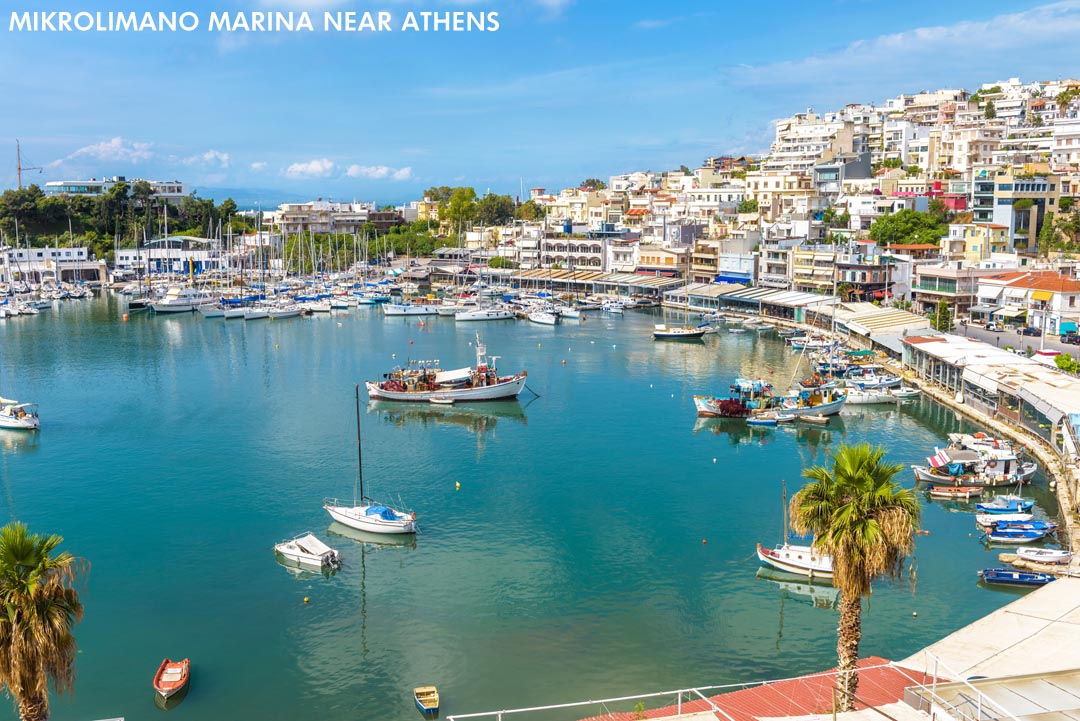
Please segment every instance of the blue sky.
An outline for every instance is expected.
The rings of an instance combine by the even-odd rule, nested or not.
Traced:
[[[199,13],[203,26],[193,34],[22,33],[9,30],[10,8],[0,14],[0,147],[10,147],[10,162],[0,163],[0,185],[14,186],[14,138],[32,164],[47,167],[31,181],[116,175],[183,179],[210,196],[213,188],[260,188],[300,197],[397,201],[413,198],[428,186],[458,184],[516,195],[519,185],[558,188],[618,172],[697,165],[706,155],[767,151],[772,120],[811,107],[820,110],[938,87],[968,87],[1013,76],[1029,79],[1079,76],[1080,0],[1052,3],[988,0],[978,2],[831,0],[812,2],[686,2],[667,4],[634,0],[388,0],[366,3],[349,0],[103,0],[91,4],[56,0],[51,10],[189,10]],[[205,30],[210,12],[273,10],[308,10],[319,28],[324,10],[389,11],[399,24],[408,11],[499,12],[500,29],[494,33],[210,33]]]

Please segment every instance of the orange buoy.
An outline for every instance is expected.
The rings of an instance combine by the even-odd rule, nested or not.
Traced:
[[[129,315],[126,313],[125,312],[122,316],[122,320],[126,323],[129,319]]]

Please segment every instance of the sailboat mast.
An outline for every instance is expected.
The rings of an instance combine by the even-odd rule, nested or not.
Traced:
[[[355,391],[356,414],[357,430],[358,473],[358,480],[360,492],[360,502],[362,503],[364,496],[363,490],[362,469],[362,449],[360,423],[360,411],[359,384],[355,384]]]

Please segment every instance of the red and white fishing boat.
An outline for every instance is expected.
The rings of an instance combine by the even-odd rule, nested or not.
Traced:
[[[438,367],[438,361],[415,361],[403,368],[398,368],[384,375],[384,381],[366,381],[366,389],[371,400],[418,402],[429,402],[434,398],[463,402],[505,400],[518,396],[525,387],[527,376],[525,371],[515,375],[500,376],[494,363],[498,356],[488,356],[477,332],[476,337],[476,367],[451,370],[443,370]]]
[[[155,691],[163,698],[168,699],[186,688],[190,679],[190,659],[175,661],[165,657],[154,676],[153,684]]]
[[[817,553],[811,546],[793,545],[786,543],[779,545],[772,549],[765,548],[758,542],[757,547],[757,556],[761,562],[780,570],[812,578],[832,579],[833,575],[832,559],[829,555]]]

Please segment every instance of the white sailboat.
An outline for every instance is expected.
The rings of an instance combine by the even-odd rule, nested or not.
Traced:
[[[786,483],[783,492],[783,542],[772,549],[765,548],[758,542],[756,550],[759,561],[773,568],[811,578],[833,579],[833,565],[831,556],[819,553],[810,545],[796,545],[789,543],[788,530]]]
[[[354,488],[353,505],[343,505],[336,499],[324,500],[324,508],[334,520],[348,527],[367,532],[383,534],[410,534],[416,532],[415,520],[416,514],[398,510],[386,505],[377,503],[366,497],[363,492],[362,467],[362,452],[360,426],[359,384],[356,388],[357,443],[358,449],[358,467],[357,484]]]

